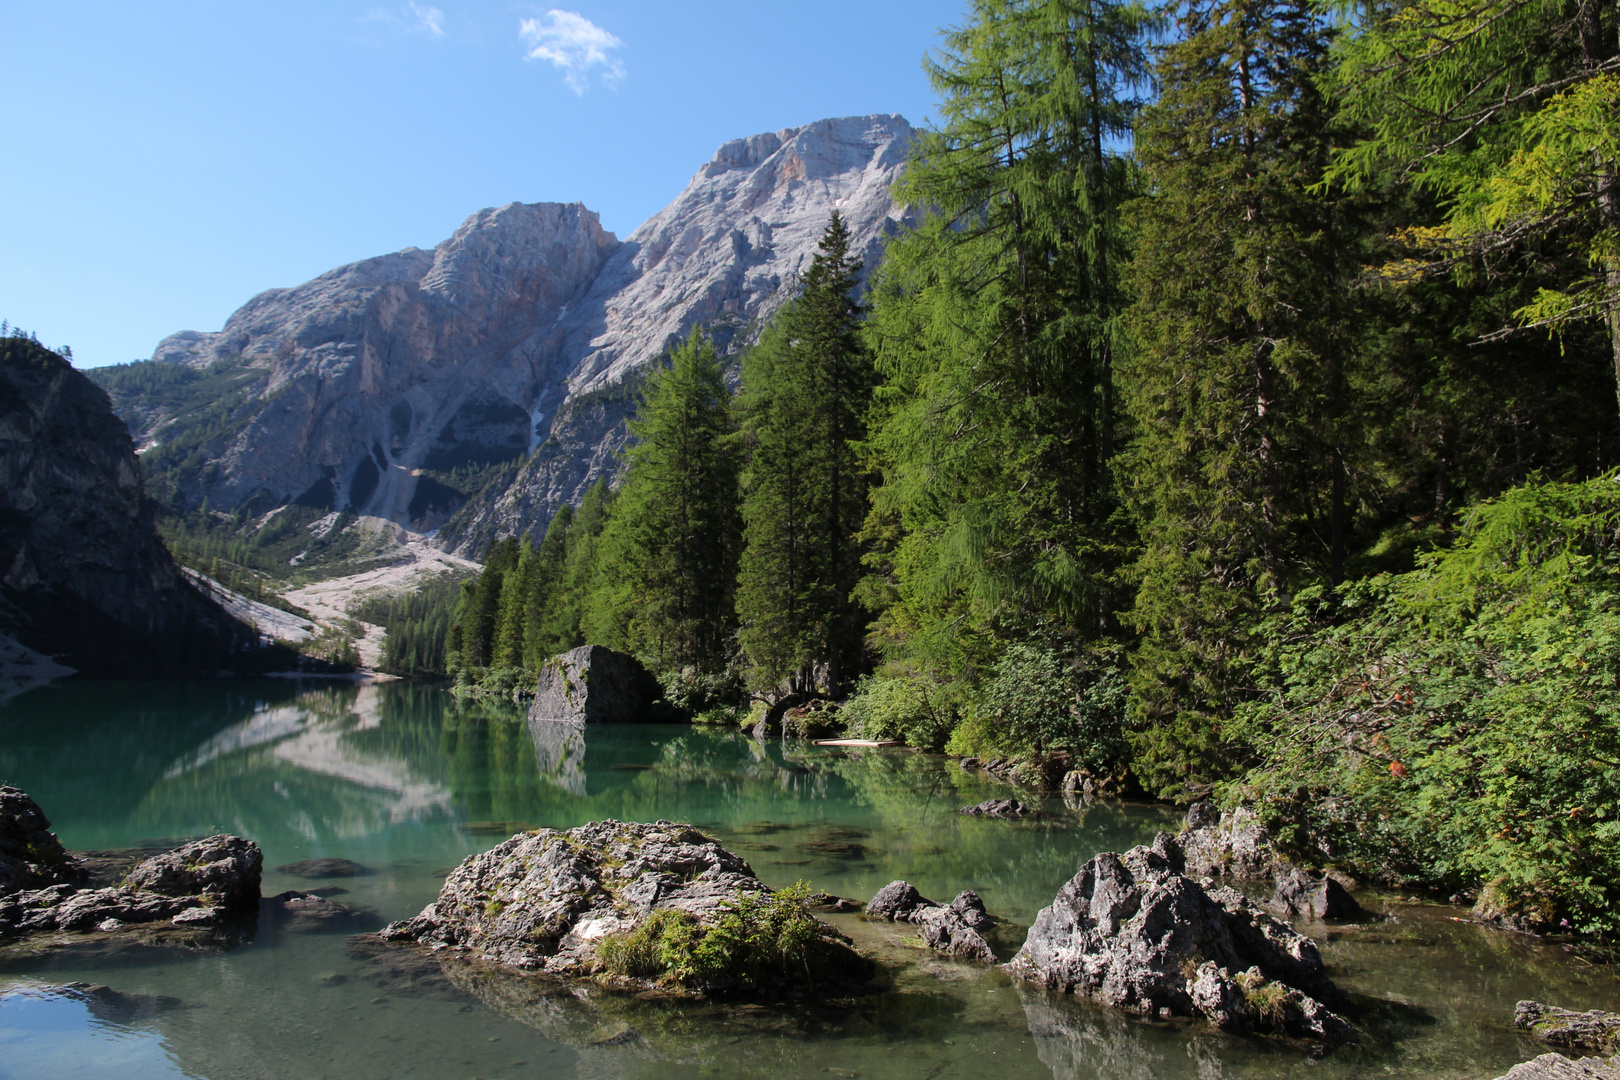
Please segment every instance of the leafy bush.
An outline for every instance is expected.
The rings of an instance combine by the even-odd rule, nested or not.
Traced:
[[[1261,699],[1239,710],[1225,737],[1246,749],[1254,766],[1231,798],[1257,798],[1288,824],[1284,834],[1308,855],[1366,876],[1480,893],[1485,910],[1525,926],[1614,932],[1620,924],[1620,775],[1620,485],[1607,478],[1586,484],[1528,484],[1476,509],[1451,550],[1430,555],[1411,573],[1378,577],[1333,593],[1301,593],[1292,612],[1265,627],[1273,650],[1262,662]]]
[[[811,887],[802,881],[768,895],[746,895],[723,911],[718,919],[706,925],[684,910],[660,909],[629,934],[608,936],[597,947],[599,969],[616,975],[664,981],[701,989],[746,989],[766,986],[785,977],[797,981],[813,980],[811,949],[821,930],[807,908]]]
[[[861,680],[856,692],[842,706],[840,717],[851,734],[866,739],[896,739],[908,745],[936,750],[943,748],[958,720],[958,714],[945,689],[922,679],[890,676],[869,676]]]
[[[1023,751],[1069,750],[1076,765],[1100,776],[1113,771],[1125,756],[1124,730],[1127,688],[1113,653],[1075,663],[1047,647],[1017,643],[1008,648],[973,711],[980,725],[1001,734],[1004,741]]]

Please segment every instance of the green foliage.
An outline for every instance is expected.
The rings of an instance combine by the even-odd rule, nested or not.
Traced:
[[[382,671],[406,677],[440,677],[448,674],[446,647],[454,612],[462,593],[463,577],[447,575],[431,579],[410,593],[369,598],[352,610],[358,618],[383,627],[386,633]]]
[[[597,947],[599,969],[617,975],[670,982],[694,988],[736,991],[768,987],[780,981],[813,982],[812,948],[822,930],[807,908],[811,888],[802,882],[766,895],[746,894],[723,910],[718,918],[705,924],[684,910],[658,909],[629,934],[605,938]]]
[[[881,377],[870,444],[884,473],[868,534],[881,548],[872,562],[881,579],[864,592],[887,607],[877,630],[889,653],[942,673],[975,675],[1032,619],[1051,618],[1078,640],[1106,633],[1122,598],[1119,572],[1129,545],[1109,466],[1118,438],[1113,369],[1122,344],[1120,272],[1125,258],[1119,208],[1137,190],[1135,170],[1113,147],[1128,134],[1146,67],[1144,39],[1153,19],[1135,4],[976,0],[967,26],[946,33],[942,58],[927,69],[942,97],[940,129],[919,136],[896,201],[932,209],[920,226],[888,244],[866,330]]]
[[[688,665],[711,671],[724,667],[730,650],[734,619],[733,605],[740,526],[737,505],[737,459],[731,443],[730,393],[713,346],[695,330],[689,339],[672,350],[671,366],[652,375],[630,430],[633,439],[614,509],[602,533],[583,626],[587,640],[641,656],[656,670],[677,670]]]
[[[743,362],[740,408],[747,461],[742,475],[744,531],[736,600],[740,644],[748,660],[750,685],[758,691],[807,693],[816,689],[817,669],[825,670],[828,694],[840,697],[844,675],[861,664],[868,613],[852,596],[861,574],[862,547],[855,538],[867,513],[868,474],[857,454],[874,380],[871,361],[858,335],[860,308],[853,297],[862,263],[848,251],[848,230],[835,210],[806,275],[802,294],[786,307]]]
[[[956,706],[947,687],[936,685],[920,678],[879,674],[864,678],[839,713],[850,734],[862,738],[881,740],[898,739],[907,745],[935,750],[943,749],[959,719]]]
[[[1126,688],[1117,655],[1081,666],[1049,649],[1027,644],[1014,644],[1004,655],[974,708],[1014,745],[1025,751],[1070,751],[1075,765],[1099,776],[1113,773],[1125,758]]]
[[[1581,484],[1531,484],[1483,505],[1470,515],[1454,548],[1428,556],[1409,574],[1380,576],[1332,594],[1302,594],[1294,611],[1265,628],[1274,643],[1266,660],[1261,699],[1239,710],[1227,735],[1253,762],[1243,787],[1299,822],[1302,842],[1359,873],[1441,888],[1483,891],[1494,907],[1532,927],[1557,926],[1564,918],[1579,930],[1611,932],[1620,927],[1620,908],[1610,887],[1620,870],[1620,564],[1620,485],[1608,477]]]

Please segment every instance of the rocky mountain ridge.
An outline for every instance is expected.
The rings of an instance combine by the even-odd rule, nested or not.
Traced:
[[[726,143],[670,205],[621,242],[582,204],[518,203],[480,211],[431,252],[413,248],[341,267],[295,288],[267,290],[246,303],[218,333],[182,332],[162,341],[150,360],[99,375],[134,434],[155,489],[173,511],[236,511],[260,520],[284,507],[382,518],[421,533],[436,530],[444,548],[474,554],[498,535],[542,532],[554,510],[615,469],[639,374],[696,325],[714,337],[722,351],[737,351],[791,295],[834,208],[842,213],[868,266],[876,265],[884,239],[909,219],[889,198],[914,132],[904,118],[890,115],[828,120]]]

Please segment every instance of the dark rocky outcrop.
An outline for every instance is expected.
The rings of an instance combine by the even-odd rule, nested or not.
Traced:
[[[1553,1047],[1586,1051],[1609,1055],[1620,1053],[1620,1014],[1598,1010],[1577,1012],[1532,1001],[1521,1001],[1516,1004],[1513,1021],[1514,1027],[1526,1032],[1539,1041]]]
[[[991,817],[1007,819],[1022,819],[1033,814],[1035,810],[1016,799],[1007,798],[987,800],[973,806],[963,808],[958,812],[965,815],[980,817]]]
[[[632,656],[595,645],[587,645],[552,657],[542,664],[528,718],[531,723],[617,723],[642,721],[661,692],[657,680]]]
[[[1297,868],[1291,868],[1277,873],[1274,895],[1269,906],[1276,913],[1285,918],[1301,917],[1326,921],[1354,922],[1367,918],[1368,914],[1343,886],[1331,877],[1315,878],[1305,871]]]
[[[997,961],[994,951],[983,935],[995,926],[978,895],[970,890],[963,891],[947,906],[924,898],[913,886],[903,880],[893,882],[878,891],[866,905],[865,912],[868,917],[918,925],[925,944],[934,950],[962,959],[991,963]]]
[[[26,793],[14,787],[0,786],[0,896],[26,889],[38,889],[56,885],[78,886],[88,883],[88,874],[64,849],[55,835],[50,832],[50,824],[40,808]]]
[[[258,639],[254,633],[201,594],[182,575],[156,532],[129,432],[113,412],[107,394],[58,355],[23,337],[0,338],[0,633],[85,675],[144,677],[212,672]]]
[[[1322,1003],[1338,998],[1315,945],[1229,887],[1209,891],[1182,873],[1181,854],[1172,838],[1162,832],[1151,847],[1139,846],[1121,855],[1106,852],[1091,859],[1038,916],[1008,970],[1053,992],[1081,994],[1101,1004],[1145,1015],[1203,1017],[1224,1030],[1274,1032],[1338,1043],[1353,1037],[1350,1025]]]
[[[515,836],[487,852],[469,857],[447,878],[437,900],[416,917],[389,925],[379,933],[383,941],[454,947],[481,958],[519,969],[574,979],[600,972],[599,951],[605,939],[621,940],[646,924],[656,913],[673,912],[704,932],[749,897],[762,902],[773,895],[743,860],[688,825],[662,821],[643,825],[609,820],[562,831],[543,829]],[[864,983],[871,968],[832,927],[816,922],[816,937],[808,946],[806,970],[792,975],[801,980],[813,978],[820,991]]]
[[[256,844],[237,837],[217,834],[136,864],[121,886],[84,889],[73,884],[54,884],[42,888],[14,890],[0,896],[0,941],[50,933],[114,933],[130,926],[163,922],[190,929],[212,929],[234,919],[251,918],[258,906],[262,856]]]

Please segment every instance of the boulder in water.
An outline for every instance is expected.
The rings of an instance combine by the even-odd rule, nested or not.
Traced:
[[[50,823],[36,802],[20,789],[0,785],[0,896],[26,889],[38,889],[57,884],[81,885],[86,883],[86,875],[50,830]]]
[[[1554,1047],[1590,1051],[1602,1054],[1614,1054],[1620,1050],[1620,1014],[1598,1010],[1578,1012],[1531,1001],[1521,1001],[1516,1004],[1513,1022],[1515,1028],[1526,1032],[1539,1041]]]
[[[453,947],[514,968],[570,978],[600,975],[625,988],[674,987],[706,996],[742,990],[835,993],[864,987],[872,968],[840,934],[805,911],[808,897],[774,893],[759,880],[745,861],[688,825],[662,821],[646,825],[608,820],[563,831],[544,829],[517,835],[492,849],[466,859],[446,880],[437,900],[414,918],[391,924],[379,933],[383,941]],[[709,961],[686,963],[717,928],[731,945],[703,951]],[[774,925],[804,936],[801,945],[784,945],[790,935],[771,929]],[[727,962],[716,967],[712,958],[723,955]]]
[[[1366,918],[1368,914],[1341,884],[1328,876],[1318,880],[1303,870],[1292,868],[1278,873],[1273,897],[1269,905],[1273,911],[1284,917],[1305,917],[1328,921],[1354,922]]]
[[[542,664],[528,718],[531,723],[538,721],[561,721],[577,723],[641,722],[661,691],[657,680],[632,656],[595,645],[587,645],[551,657]]]
[[[1059,892],[1052,905],[1039,912],[1022,948],[1008,966],[1012,973],[1052,991],[1081,995],[1103,1004],[1147,1016],[1201,1016],[1227,1030],[1277,1032],[1339,1043],[1353,1036],[1351,1025],[1321,1003],[1337,997],[1315,945],[1229,887],[1208,891],[1181,871],[1181,854],[1172,838],[1161,832],[1152,846],[1094,856]]]
[[[919,927],[924,941],[931,949],[962,959],[993,963],[998,959],[983,935],[995,925],[977,894],[970,890],[963,891],[947,906],[924,898],[911,884],[902,880],[893,882],[881,889],[866,906],[866,914],[870,917],[914,924]]]
[[[965,815],[980,817],[991,817],[1007,819],[1020,819],[1035,813],[1030,807],[1013,798],[987,800],[973,806],[963,808],[958,812]]]

